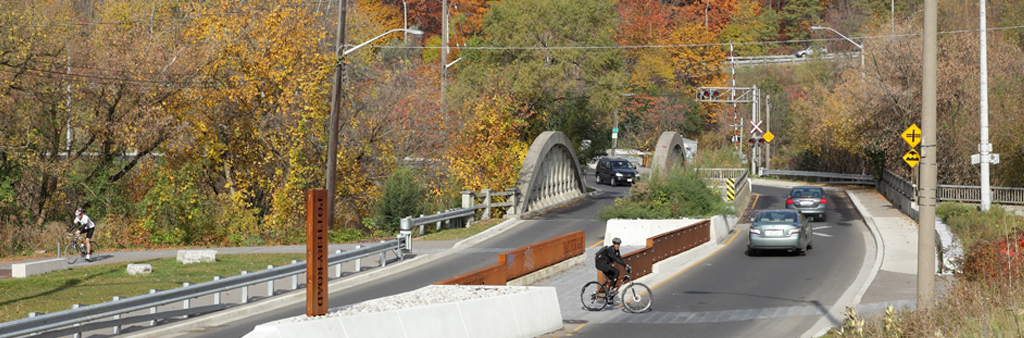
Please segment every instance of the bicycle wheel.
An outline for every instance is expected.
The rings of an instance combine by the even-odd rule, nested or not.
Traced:
[[[653,301],[653,295],[650,289],[646,285],[639,283],[634,283],[625,287],[620,294],[623,306],[630,312],[637,313],[644,312],[650,309]]]
[[[593,281],[586,284],[581,291],[581,301],[584,307],[585,308],[590,311],[598,311],[604,309],[607,304],[607,300],[603,295],[599,296],[598,293],[601,292],[601,293],[605,292],[604,288],[600,283]]]
[[[68,264],[74,264],[79,258],[79,254],[80,250],[76,244],[77,243],[70,243],[65,246],[64,254],[67,260]]]

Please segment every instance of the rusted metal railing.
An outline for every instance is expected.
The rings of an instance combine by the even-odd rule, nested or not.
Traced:
[[[678,229],[663,233],[647,239],[647,244],[646,248],[627,254],[623,257],[623,261],[632,267],[633,271],[631,277],[635,279],[652,273],[654,264],[673,256],[694,248],[710,240],[711,223],[709,219]],[[605,279],[603,272],[597,271],[598,281],[603,283]],[[616,266],[620,271],[620,279],[623,274],[621,268]]]
[[[506,285],[508,281],[528,274],[580,255],[585,252],[585,231],[577,231],[504,252],[499,255],[499,262],[493,265],[435,283],[439,285]]]

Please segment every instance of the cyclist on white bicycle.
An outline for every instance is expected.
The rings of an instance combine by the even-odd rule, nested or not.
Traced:
[[[84,237],[84,241],[86,248],[86,261],[91,261],[91,241],[95,228],[95,224],[85,213],[83,209],[80,208],[76,210],[76,217],[73,223],[73,228],[77,228],[74,233],[77,238],[83,231],[85,233]]]
[[[604,285],[606,290],[611,290],[611,293],[614,295],[617,289],[619,271],[611,265],[613,262],[625,267],[627,273],[631,273],[631,267],[622,260],[619,249],[622,241],[617,237],[612,240],[613,245],[604,247],[595,254],[595,265],[597,269],[604,273],[607,279]]]

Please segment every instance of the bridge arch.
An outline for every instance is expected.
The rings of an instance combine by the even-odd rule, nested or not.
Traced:
[[[516,211],[520,213],[534,211],[565,202],[583,195],[586,191],[583,171],[576,156],[573,145],[567,136],[557,131],[547,131],[539,135],[528,150],[521,169],[518,184],[521,195],[521,210]]]
[[[685,163],[686,159],[686,146],[680,133],[668,131],[670,132],[663,132],[658,141],[652,160],[651,167],[656,168],[660,167],[663,169],[671,168],[675,165],[681,165]]]

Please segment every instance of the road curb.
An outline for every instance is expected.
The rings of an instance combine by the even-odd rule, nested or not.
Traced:
[[[825,317],[821,319],[801,337],[820,337],[831,329],[843,325],[840,321],[847,306],[854,308],[859,305],[862,298],[874,280],[881,266],[885,251],[883,240],[872,215],[868,214],[858,198],[844,189],[842,191],[854,205],[854,208],[864,221],[875,243],[875,257],[873,262],[865,261],[857,278],[854,282],[829,310]]]

